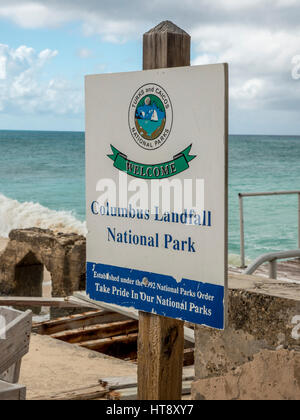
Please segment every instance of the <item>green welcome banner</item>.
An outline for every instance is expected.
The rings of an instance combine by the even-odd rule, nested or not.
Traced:
[[[176,175],[184,171],[189,168],[189,162],[193,160],[197,155],[189,155],[192,145],[189,146],[181,152],[174,156],[172,160],[163,163],[157,164],[144,164],[135,162],[128,159],[126,155],[117,150],[112,144],[111,147],[113,154],[107,156],[114,161],[114,167],[121,171],[125,172],[129,175],[134,177],[146,179],[161,179],[171,177]]]

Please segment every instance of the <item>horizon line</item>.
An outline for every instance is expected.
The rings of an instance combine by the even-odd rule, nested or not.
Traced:
[[[53,130],[39,129],[41,130],[35,129],[4,129],[0,128],[0,132],[4,131],[13,132],[36,132],[65,133],[85,133],[85,130]],[[298,134],[269,134],[257,133],[259,134],[247,133],[230,133],[227,135],[232,136],[271,136],[292,137],[300,137],[300,133]]]

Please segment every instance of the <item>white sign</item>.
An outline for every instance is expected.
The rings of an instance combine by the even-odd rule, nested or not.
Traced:
[[[87,240],[87,292],[92,299],[129,307],[220,329],[224,329],[227,285],[227,65],[214,65],[174,68],[128,73],[86,76],[86,184],[88,233]]]

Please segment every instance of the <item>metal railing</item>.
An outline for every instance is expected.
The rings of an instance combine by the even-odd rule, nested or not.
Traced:
[[[241,264],[241,268],[246,268],[245,261],[245,247],[244,226],[244,220],[243,201],[243,197],[269,196],[288,195],[298,194],[298,248],[300,248],[300,193],[299,189],[294,191],[281,191],[271,192],[249,193],[239,193],[240,220],[240,246]]]
[[[299,258],[300,256],[300,249],[295,249],[297,250],[283,251],[273,252],[264,254],[259,257],[244,270],[243,274],[253,274],[258,267],[266,262],[270,262],[269,271],[269,278],[273,279],[277,279],[277,260],[282,259],[295,258]]]

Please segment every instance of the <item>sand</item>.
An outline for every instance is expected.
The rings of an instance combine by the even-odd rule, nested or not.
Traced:
[[[65,392],[98,384],[99,379],[114,376],[135,376],[137,373],[137,367],[132,363],[124,361],[114,358],[67,343],[62,342],[51,338],[51,337],[32,334],[29,353],[22,359],[21,374],[19,382],[27,387],[27,399],[33,399],[45,397],[61,392]]]

